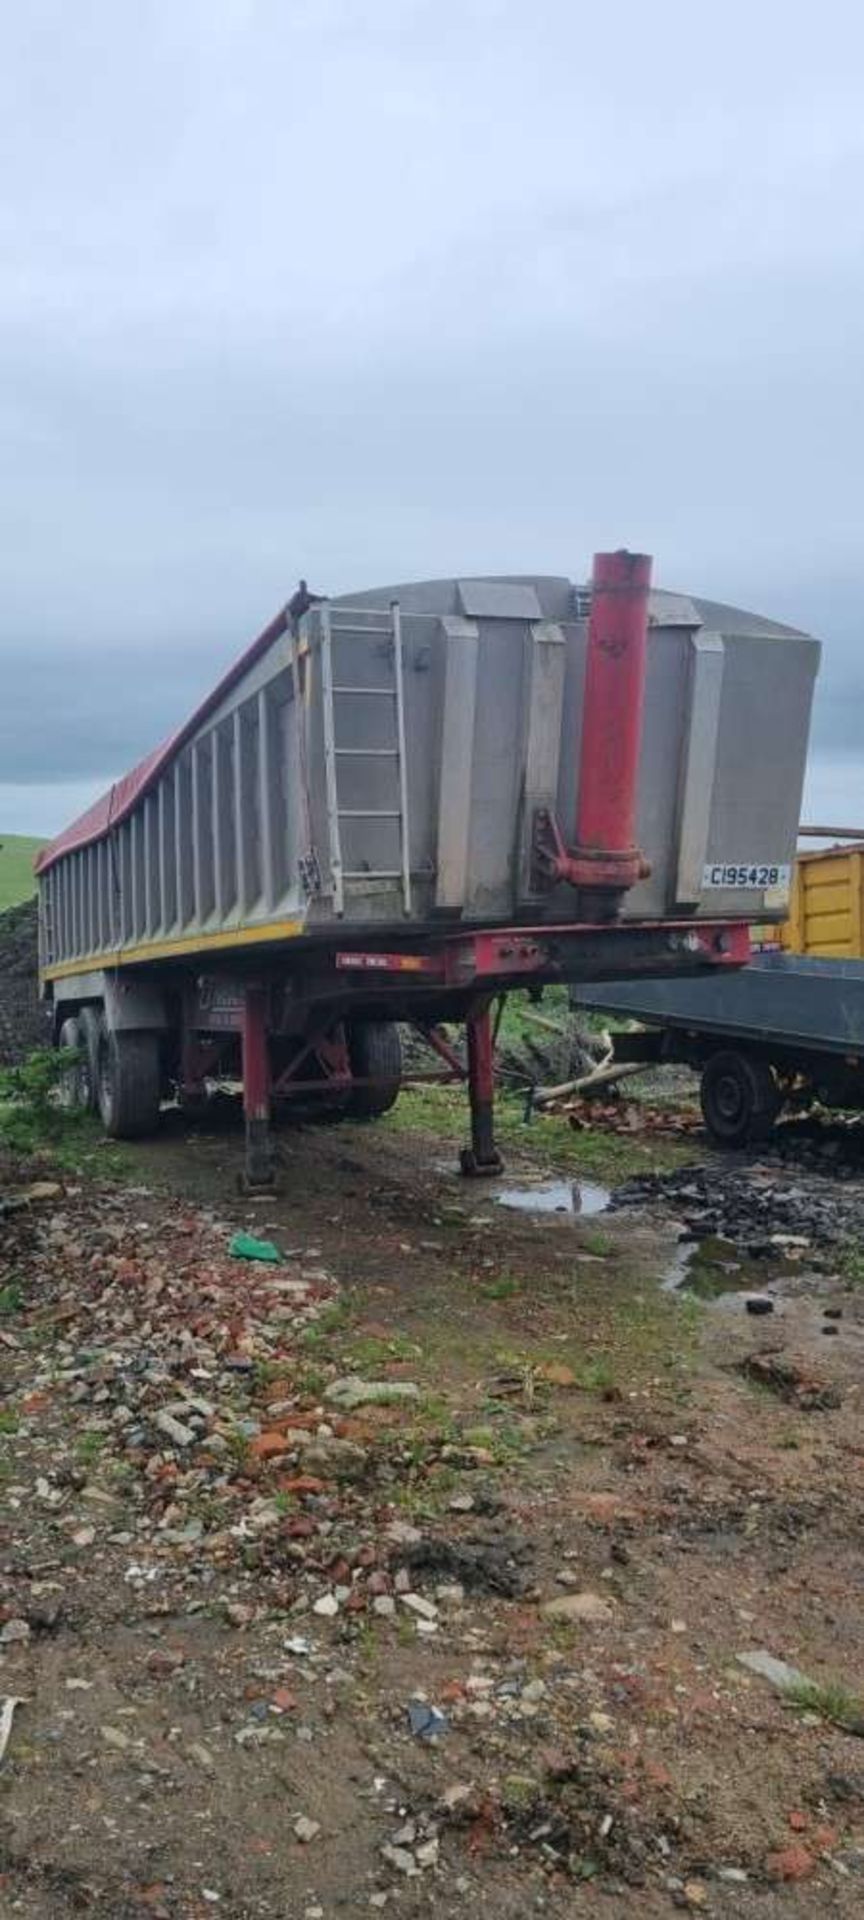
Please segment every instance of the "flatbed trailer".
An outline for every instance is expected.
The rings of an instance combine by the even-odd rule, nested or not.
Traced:
[[[641,1029],[614,1032],[614,1059],[623,1063],[687,1064],[699,1072],[702,1110],[709,1133],[718,1144],[734,1148],[766,1139],[782,1110],[805,1106],[815,1099],[827,1107],[864,1110],[864,961],[768,952],[754,955],[749,964],[733,974],[693,979],[592,982],[573,987],[572,1004],[639,1021]]]
[[[273,1103],[315,1098],[328,1114],[375,1118],[396,1099],[402,1076],[399,1024],[409,1022],[427,1038],[436,1077],[467,1078],[472,1118],[465,1172],[497,1171],[493,1123],[494,1005],[507,990],[594,978],[736,969],[749,955],[749,923],[777,920],[786,908],[819,646],[810,636],[729,607],[650,589],[650,558],[624,551],[596,556],[590,588],[553,575],[431,580],[320,601],[304,584],[179,731],[115,786],[39,856],[40,970],[58,1044],[75,1052],[64,1086],[70,1104],[97,1109],[112,1136],[150,1132],[167,1097],[195,1109],[215,1080],[243,1080],[247,1184],[266,1187],[274,1175],[269,1125]],[[467,1025],[467,1066],[441,1030],[448,1021]],[[758,716],[770,701],[779,724],[766,732]]]

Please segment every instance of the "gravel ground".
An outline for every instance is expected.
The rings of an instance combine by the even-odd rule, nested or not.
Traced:
[[[822,1241],[817,1208],[797,1246],[763,1269],[774,1311],[753,1319],[733,1285],[702,1307],[662,1289],[678,1250],[681,1203],[710,1212],[717,1173],[686,1174],[694,1192],[597,1219],[505,1213],[491,1189],[451,1178],[434,1138],[350,1126],[285,1134],[282,1196],[254,1207],[230,1200],[241,1140],[166,1117],[162,1138],[130,1153],[122,1184],[19,1167],[5,1184],[23,1204],[5,1220],[0,1301],[4,1515],[0,1535],[0,1696],[17,1700],[0,1785],[0,1911],[44,1920],[67,1915],[325,1919],[345,1913],[559,1915],[699,1912],[760,1917],[860,1913],[864,1880],[864,1750],[849,1718],[864,1687],[859,1618],[862,1525],[860,1414],[864,1298]],[[790,1663],[824,1688],[797,1711],[739,1656],[763,1650]],[[275,1241],[281,1260],[264,1265],[230,1253],[238,1227]]]

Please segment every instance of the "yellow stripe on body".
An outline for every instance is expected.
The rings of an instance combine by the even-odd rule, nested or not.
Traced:
[[[40,980],[47,981],[93,970],[107,971],[156,959],[180,958],[215,951],[228,951],[295,938],[305,931],[305,922],[299,918],[248,926],[228,932],[206,933],[169,940],[145,943],[94,953],[51,965],[40,970]]]

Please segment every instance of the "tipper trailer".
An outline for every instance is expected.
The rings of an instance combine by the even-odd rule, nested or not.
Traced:
[[[590,588],[553,576],[440,579],[315,601],[304,584],[184,726],[45,850],[38,861],[41,977],[58,1044],[77,1048],[80,1062],[65,1083],[70,1100],[99,1110],[108,1133],[129,1137],[155,1128],[163,1098],[196,1104],[214,1077],[243,1077],[248,1184],[272,1180],[269,1122],[273,1100],[318,1096],[328,1109],[372,1117],[392,1104],[401,1080],[398,1022],[421,1029],[447,1078],[464,1072],[441,1023],[466,1022],[471,1131],[465,1171],[497,1170],[493,1125],[493,1004],[510,987],[739,967],[749,956],[748,926],[786,912],[819,645],[805,634],[714,602],[650,589],[649,557],[623,552],[597,555]]]

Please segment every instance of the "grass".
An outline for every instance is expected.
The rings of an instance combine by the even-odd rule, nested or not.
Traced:
[[[669,1170],[683,1165],[694,1158],[693,1143],[659,1138],[615,1135],[598,1128],[596,1132],[573,1130],[566,1117],[539,1113],[526,1123],[524,1101],[519,1097],[501,1092],[496,1101],[496,1129],[500,1147],[517,1149],[553,1168],[607,1185],[618,1184],[636,1173]],[[457,1148],[467,1137],[467,1096],[461,1088],[434,1086],[405,1088],[396,1105],[380,1124],[391,1131],[434,1135],[442,1149]]]
[[[802,1680],[782,1689],[782,1696],[786,1704],[798,1711],[817,1714],[825,1720],[839,1728],[859,1734],[864,1733],[864,1705],[843,1682],[822,1682]]]
[[[265,1388],[274,1385],[284,1379],[290,1380],[292,1373],[292,1368],[288,1360],[283,1358],[278,1360],[271,1360],[259,1359],[254,1363],[254,1376],[257,1387]]]
[[[12,1146],[21,1152],[38,1153],[60,1171],[71,1175],[90,1174],[106,1180],[124,1180],[135,1175],[137,1165],[131,1149],[107,1139],[97,1118],[88,1114],[67,1113],[55,1108],[50,1115],[50,1125],[44,1125],[39,1116],[23,1111],[12,1102],[0,1102],[0,1138],[6,1137]]]
[[[587,1360],[582,1366],[575,1369],[578,1385],[586,1391],[599,1392],[607,1391],[615,1385],[614,1365],[608,1354],[598,1354],[595,1358]]]
[[[293,1375],[293,1389],[304,1399],[320,1400],[328,1383],[329,1376],[324,1368],[312,1364],[296,1366]]]
[[[121,1180],[130,1178],[137,1169],[132,1150],[107,1139],[102,1130],[100,1122],[93,1115],[65,1115],[58,1135],[46,1144],[46,1150],[55,1164],[63,1171],[76,1174],[86,1172],[108,1180]]]
[[[298,1346],[308,1351],[314,1351],[325,1346],[334,1335],[349,1325],[356,1309],[346,1296],[326,1307],[315,1322],[301,1330],[297,1342]]]
[[[31,898],[37,889],[32,863],[44,843],[40,838],[31,836],[0,834],[0,912]]]
[[[58,1086],[65,1071],[78,1063],[74,1049],[35,1048],[23,1061],[11,1066],[0,1066],[0,1143],[21,1154],[43,1153],[59,1167],[72,1172],[95,1170],[101,1174],[121,1176],[131,1170],[130,1156],[107,1145],[94,1116],[67,1112],[57,1101]]]
[[[491,1300],[504,1300],[514,1297],[521,1291],[523,1283],[518,1277],[512,1274],[506,1273],[486,1283],[481,1283],[478,1290],[484,1298]]]
[[[855,1287],[864,1286],[864,1252],[857,1246],[852,1245],[844,1249],[839,1264],[840,1270],[848,1285]]]
[[[227,1450],[234,1463],[242,1470],[246,1465],[249,1458],[249,1440],[247,1436],[236,1429],[224,1433]]]
[[[21,1283],[13,1278],[0,1289],[0,1318],[9,1317],[21,1311],[23,1306],[23,1293]]]
[[[372,1374],[376,1368],[383,1368],[394,1362],[410,1362],[422,1358],[422,1350],[415,1342],[395,1332],[392,1337],[384,1338],[361,1335],[354,1339],[341,1355],[341,1360],[353,1371],[359,1374]]]
[[[581,1250],[588,1253],[597,1258],[608,1258],[615,1252],[615,1244],[610,1235],[598,1229],[588,1229],[582,1233],[580,1244]]]

